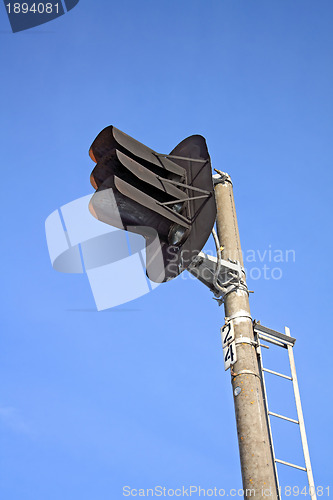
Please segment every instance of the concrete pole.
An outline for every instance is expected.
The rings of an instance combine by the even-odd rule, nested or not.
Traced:
[[[279,499],[273,459],[270,443],[267,416],[264,405],[264,397],[259,372],[256,349],[251,343],[247,342],[242,343],[240,339],[245,338],[254,340],[253,330],[247,290],[239,289],[226,294],[224,302],[226,318],[239,317],[232,320],[234,326],[236,346],[237,361],[231,368],[231,378],[235,410],[243,485],[245,499],[262,498]],[[231,180],[227,174],[219,173],[220,177],[214,176],[217,183],[215,189],[217,208],[217,231],[222,249],[222,259],[238,260],[243,267],[243,262]]]

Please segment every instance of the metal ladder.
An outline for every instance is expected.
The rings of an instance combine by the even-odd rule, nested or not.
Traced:
[[[276,480],[279,498],[281,498],[281,492],[279,484],[276,463],[280,463],[299,470],[305,471],[307,475],[309,487],[309,493],[312,500],[316,500],[316,493],[311,465],[309,452],[303,415],[298,384],[297,380],[295,363],[293,349],[296,339],[290,336],[290,332],[289,328],[285,327],[285,334],[273,330],[263,326],[258,322],[254,322],[254,332],[257,342],[257,351],[259,368],[263,389],[265,406],[268,425],[271,448],[274,463]],[[300,432],[305,464],[305,467],[293,464],[276,458],[273,443],[272,433],[270,421],[270,415],[293,423],[299,425]],[[292,381],[298,420],[293,419],[270,411],[269,412],[264,372],[270,373],[275,375]],[[260,340],[274,344],[288,350],[291,376],[276,372],[264,367],[263,364],[261,349],[263,347],[268,347],[261,344]]]

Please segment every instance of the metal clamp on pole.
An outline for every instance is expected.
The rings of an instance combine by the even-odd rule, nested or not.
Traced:
[[[241,318],[245,318],[248,319],[252,321],[252,316],[249,314],[242,312],[238,312],[240,313],[236,313],[231,316],[225,317],[225,321],[228,322],[237,319]]]
[[[242,370],[237,373],[235,373],[232,369],[231,374],[231,376],[234,378],[241,375],[253,375],[259,378],[259,380],[261,380],[259,375],[256,373],[250,370],[244,370],[246,369]]]
[[[251,339],[247,337],[240,337],[236,339],[235,342],[236,346],[238,344],[249,344],[255,347],[259,344],[254,340]]]
[[[216,169],[213,170],[218,173],[212,176],[214,186],[220,183],[222,183],[229,182],[232,186],[232,181],[230,175],[226,173]]]

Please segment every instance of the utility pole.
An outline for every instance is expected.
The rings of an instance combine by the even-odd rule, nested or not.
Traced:
[[[242,286],[236,287],[224,296],[224,304],[226,321],[232,321],[234,330],[237,361],[231,367],[231,379],[234,401],[244,495],[244,499],[253,498],[268,498],[275,500],[279,499],[275,469],[269,436],[268,423],[264,405],[264,395],[259,370],[247,289],[244,275]],[[243,267],[243,262],[234,199],[232,182],[228,174],[219,172],[219,177],[214,175],[215,185],[215,193],[217,208],[217,230],[222,252],[222,258],[226,260],[231,259],[239,262]]]

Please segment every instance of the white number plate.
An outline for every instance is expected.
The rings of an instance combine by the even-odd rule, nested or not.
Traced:
[[[236,347],[235,342],[232,342],[223,349],[223,353],[224,363],[225,370],[228,370],[232,364],[233,365],[237,360],[236,351]]]
[[[234,341],[235,337],[233,323],[231,322],[226,323],[221,329],[221,335],[223,348],[224,348],[229,344]]]

